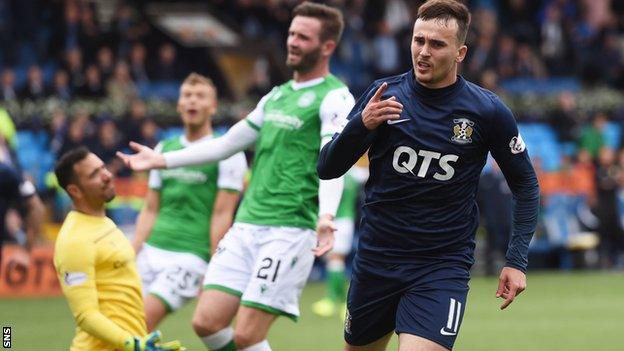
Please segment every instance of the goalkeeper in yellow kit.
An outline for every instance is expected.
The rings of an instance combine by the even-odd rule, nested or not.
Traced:
[[[55,245],[54,262],[61,285],[77,324],[76,334],[69,351],[149,351],[182,350],[179,341],[161,343],[159,331],[147,335],[141,289],[141,282],[136,269],[134,251],[129,241],[105,213],[105,204],[114,198],[113,176],[98,157],[84,147],[69,151],[61,157],[54,170],[59,183],[72,199],[74,210],[68,214],[61,229]]]

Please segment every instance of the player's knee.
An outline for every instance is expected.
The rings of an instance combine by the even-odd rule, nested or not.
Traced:
[[[205,314],[199,313],[195,313],[192,320],[192,326],[195,332],[199,336],[207,336],[212,335],[217,332],[229,326],[229,322],[219,322],[217,319],[211,318]]]
[[[238,349],[243,349],[250,346],[254,345],[260,342],[264,339],[264,336],[255,333],[251,330],[242,330],[236,329],[234,335],[234,343]]]

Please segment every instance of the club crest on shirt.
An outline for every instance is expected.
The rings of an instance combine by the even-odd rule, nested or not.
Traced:
[[[316,98],[316,94],[312,91],[311,91],[304,93],[299,99],[297,105],[302,108],[310,106],[314,101]]]
[[[453,129],[453,137],[450,139],[454,142],[460,144],[465,144],[472,143],[472,138],[474,122],[466,118],[457,118],[452,120],[454,124]]]

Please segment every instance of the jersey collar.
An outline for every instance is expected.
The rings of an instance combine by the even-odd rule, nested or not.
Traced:
[[[213,138],[213,134],[210,134],[203,137],[195,141],[191,142],[186,138],[184,134],[183,133],[180,137],[180,142],[184,147],[188,147],[190,145],[206,140]]]
[[[302,82],[297,82],[293,81],[291,86],[293,90],[298,90],[320,84],[325,81],[325,77],[320,77],[318,78],[317,78]]]

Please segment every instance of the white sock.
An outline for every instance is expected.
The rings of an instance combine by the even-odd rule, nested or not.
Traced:
[[[207,336],[201,337],[202,342],[207,346],[209,350],[213,350],[218,349],[223,347],[233,340],[234,331],[232,327],[228,327],[221,330],[211,335]]]
[[[271,351],[270,345],[269,344],[267,340],[264,340],[256,344],[245,348],[238,351]]]

